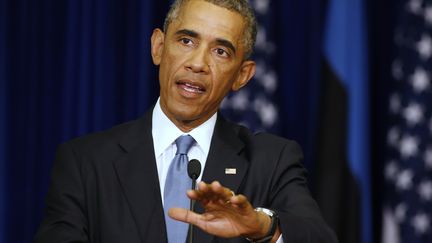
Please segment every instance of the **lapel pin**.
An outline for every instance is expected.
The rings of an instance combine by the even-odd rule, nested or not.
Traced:
[[[230,175],[235,175],[237,171],[236,172],[236,168],[225,168],[225,174]]]

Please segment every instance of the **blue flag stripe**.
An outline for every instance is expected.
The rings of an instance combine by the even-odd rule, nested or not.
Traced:
[[[362,203],[361,213],[362,217],[362,242],[372,242],[371,211],[370,159],[369,138],[369,100],[367,38],[365,11],[365,2],[361,0],[346,1],[344,0],[334,0],[329,2],[327,16],[324,53],[333,69],[339,77],[348,94],[349,103],[348,110],[348,160],[352,171],[360,187]]]

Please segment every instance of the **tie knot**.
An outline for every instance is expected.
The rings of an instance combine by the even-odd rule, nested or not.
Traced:
[[[177,150],[176,154],[187,154],[187,153],[192,146],[195,141],[190,135],[183,135],[179,137],[178,137],[175,142],[176,142]]]

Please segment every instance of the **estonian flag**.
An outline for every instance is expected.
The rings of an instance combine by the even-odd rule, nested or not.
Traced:
[[[336,232],[340,242],[372,242],[371,213],[371,200],[369,170],[370,163],[369,138],[369,113],[368,58],[365,10],[365,0],[330,0],[328,4],[325,27],[323,53],[324,52],[322,90],[317,146],[317,161],[314,171],[314,192],[326,220]]]

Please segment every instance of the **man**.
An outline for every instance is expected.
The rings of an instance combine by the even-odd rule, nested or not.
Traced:
[[[228,122],[217,112],[220,104],[228,92],[237,90],[246,85],[255,73],[255,63],[248,59],[255,41],[256,25],[253,13],[246,0],[179,0],[174,3],[166,19],[164,30],[155,29],[151,37],[153,62],[159,66],[160,97],[154,108],[142,118],[99,133],[72,140],[60,146],[53,172],[52,184],[47,197],[47,214],[35,238],[36,242],[161,242],[186,242],[187,223],[194,224],[193,242],[336,242],[335,237],[321,217],[318,209],[307,188],[304,169],[300,163],[302,157],[300,149],[294,142],[263,133],[254,135],[245,128]],[[200,160],[204,168],[201,180],[196,190],[183,191],[175,190],[182,186],[181,175],[175,176],[174,163],[181,161],[178,157]],[[199,203],[194,213],[185,207],[178,207],[176,200],[183,201],[185,194]],[[181,141],[186,136],[190,141],[187,149],[180,153]]]

